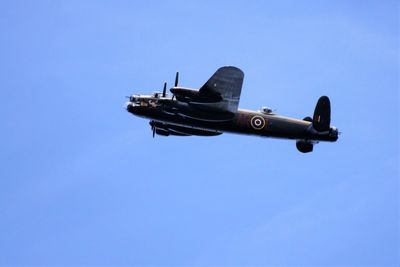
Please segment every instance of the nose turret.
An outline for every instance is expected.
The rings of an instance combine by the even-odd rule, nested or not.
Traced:
[[[132,102],[128,101],[130,102],[126,102],[125,105],[127,111],[130,112],[132,111],[133,106]]]
[[[137,95],[132,95],[129,97],[129,101],[125,103],[125,107],[128,112],[133,112],[135,107],[139,105],[140,97]]]

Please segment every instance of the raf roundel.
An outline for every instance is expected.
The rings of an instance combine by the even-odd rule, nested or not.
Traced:
[[[256,116],[252,117],[250,122],[252,127],[256,130],[260,130],[264,128],[266,123],[264,118],[260,116]]]

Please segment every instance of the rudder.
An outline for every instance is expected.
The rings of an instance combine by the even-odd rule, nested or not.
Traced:
[[[330,129],[331,113],[331,107],[329,98],[326,96],[321,96],[318,101],[316,106],[315,109],[312,122],[313,126],[314,129],[320,132],[328,131]]]

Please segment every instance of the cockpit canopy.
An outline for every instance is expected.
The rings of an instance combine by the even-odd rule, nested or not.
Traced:
[[[129,98],[129,104],[133,106],[152,107],[156,107],[159,105],[159,101],[162,100],[162,93],[160,92],[154,92],[153,94],[149,95],[131,95]]]
[[[129,97],[129,101],[132,102],[137,102],[141,100],[147,100],[147,101],[151,99],[155,100],[161,98],[162,96],[162,92],[155,92],[150,95],[132,95]]]

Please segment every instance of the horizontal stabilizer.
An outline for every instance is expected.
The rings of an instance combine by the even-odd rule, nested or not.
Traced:
[[[308,116],[302,119],[305,121],[311,122],[314,120],[310,117]]]
[[[296,146],[298,150],[299,151],[303,153],[308,153],[313,151],[313,143],[305,141],[306,140],[300,140],[296,142]]]

